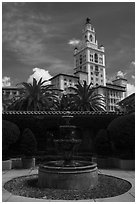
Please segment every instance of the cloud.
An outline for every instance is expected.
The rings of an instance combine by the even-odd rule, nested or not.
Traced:
[[[135,61],[132,61],[131,64],[134,68],[135,66]]]
[[[2,37],[3,43],[3,53],[11,53],[18,62],[28,66],[35,67],[48,66],[48,70],[55,71],[59,68],[60,72],[64,69],[69,71],[71,68],[63,58],[63,60],[58,57],[58,53],[56,52],[53,53],[52,47],[56,50],[54,42],[54,37],[56,41],[59,34],[61,38],[62,34],[60,34],[61,30],[61,25],[55,23],[53,18],[49,14],[36,12],[32,9],[29,9],[30,3],[22,4],[22,2],[17,4],[11,3],[6,3],[3,9],[3,39]],[[3,59],[5,59],[7,55],[3,55]]]
[[[135,79],[135,62],[133,61],[131,61],[128,68],[125,70],[126,74],[126,79],[127,77],[129,82],[130,80],[130,83],[134,83]]]
[[[135,86],[132,84],[128,83],[127,86],[127,96],[132,95],[130,94],[135,93]]]
[[[2,85],[3,87],[7,87],[11,86],[11,81],[10,77],[4,76],[2,79]]]
[[[126,78],[128,81],[128,83],[133,84],[135,83],[135,63],[136,62],[132,61],[127,65],[127,67],[120,70],[115,73],[117,74],[113,73],[113,75],[109,73],[107,77],[107,82],[113,81],[116,77],[117,76]]]
[[[118,71],[116,76],[119,77],[125,78],[124,77],[125,73],[121,72],[123,71]]]
[[[112,81],[116,79],[118,77],[125,78],[126,73],[124,73],[124,72],[120,70],[121,71],[119,71],[115,74],[113,76],[109,76],[105,77],[107,78],[107,83],[112,83]]]
[[[80,40],[76,39],[71,39],[73,40],[69,40],[68,44],[74,46],[78,45],[80,42]]]
[[[46,71],[45,69],[38,68],[34,68],[33,71],[34,73],[31,75],[29,77],[27,81],[28,83],[32,83],[33,82],[33,78],[35,78],[37,81],[40,80],[41,76],[42,77],[42,81],[47,80],[48,80],[52,77],[49,72],[50,71]],[[52,82],[48,81],[50,82],[46,82],[45,84],[49,84]]]
[[[52,32],[56,29],[50,22],[52,18],[48,15],[44,14],[44,15],[38,13],[34,13],[33,10],[27,11],[25,6],[24,8],[22,2],[16,4],[12,3],[8,4],[5,4],[5,8],[3,12],[3,50],[5,50],[9,51],[13,53],[17,56],[18,61],[25,63],[23,64],[32,65],[42,63],[51,63],[58,60],[56,57],[51,56],[50,57],[48,53],[49,49],[48,41],[49,43],[49,38],[55,37],[57,35],[56,32]]]
[[[106,47],[107,65],[106,63],[107,68],[107,72],[110,74],[114,74],[114,72],[118,71],[119,67],[118,69],[119,66],[122,67],[123,72],[126,73],[126,77],[131,84],[133,82],[131,76],[135,74],[131,73],[134,72],[135,63],[134,62],[135,51],[133,41],[134,43],[133,36],[128,36],[129,38],[128,40],[126,39],[122,36],[120,36],[120,37],[113,40],[113,42],[109,43],[109,45],[107,41]],[[130,49],[130,53],[129,51]]]

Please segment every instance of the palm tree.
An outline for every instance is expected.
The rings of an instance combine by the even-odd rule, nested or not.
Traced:
[[[72,96],[69,94],[64,94],[59,98],[56,108],[57,106],[57,110],[62,111],[67,111],[71,110]]]
[[[12,104],[8,107],[8,110],[18,110],[35,111],[46,110],[50,110],[54,109],[54,103],[57,99],[56,95],[54,92],[53,85],[44,85],[45,82],[47,82],[47,80],[42,81],[42,77],[37,83],[37,81],[34,77],[33,79],[33,83],[32,84],[30,83],[23,82],[17,85],[22,85],[24,89],[23,93],[19,96],[14,97]]]
[[[91,82],[88,86],[85,80],[83,84],[82,85],[79,81],[75,86],[77,87],[69,87],[75,92],[73,96],[72,107],[71,105],[72,110],[85,111],[105,111],[106,109],[105,99],[103,95],[99,94],[96,94],[92,86],[92,89],[91,87],[92,83]]]

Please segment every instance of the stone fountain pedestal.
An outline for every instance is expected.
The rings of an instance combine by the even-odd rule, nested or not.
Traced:
[[[98,181],[98,175],[97,164],[95,163],[91,163],[83,161],[77,161],[82,164],[81,165],[81,166],[74,167],[76,166],[71,167],[53,166],[51,165],[55,162],[56,164],[56,161],[50,161],[52,162],[47,162],[47,164],[39,166],[39,172],[38,183],[40,187],[44,188],[57,189],[76,190],[87,190],[92,189],[97,185]]]

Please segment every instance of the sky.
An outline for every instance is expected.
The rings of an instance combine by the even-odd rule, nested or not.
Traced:
[[[131,2],[2,2],[2,71],[3,83],[7,81],[7,85],[15,86],[18,82],[29,81],[35,76],[36,77],[44,76],[46,79],[59,73],[64,73],[73,74],[74,62],[73,56],[74,42],[78,41],[82,39],[82,30],[84,27],[86,17],[91,17],[91,22],[96,31],[96,36],[99,44],[105,46],[106,62],[106,71],[108,80],[112,80],[119,71],[122,72],[128,81],[128,89],[132,91],[134,90],[135,82],[135,3]]]

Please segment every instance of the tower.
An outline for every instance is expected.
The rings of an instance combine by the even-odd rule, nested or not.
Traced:
[[[117,74],[116,79],[115,79],[112,81],[114,85],[120,86],[125,88],[125,92],[123,92],[123,94],[122,98],[128,97],[127,96],[127,80],[128,79],[124,78],[125,77]]]
[[[104,47],[103,45],[99,46],[98,47],[98,43],[96,39],[96,33],[94,28],[91,24],[91,21],[88,17],[84,26],[82,40],[74,50],[74,74],[79,77],[80,82],[81,81],[86,80],[88,85],[89,83],[90,85],[91,81],[94,86],[101,85],[106,86],[106,82],[105,63],[105,52]]]

